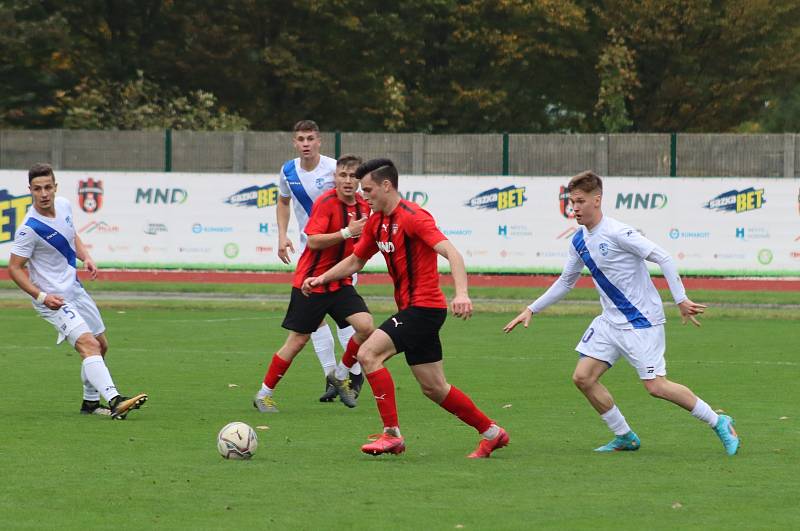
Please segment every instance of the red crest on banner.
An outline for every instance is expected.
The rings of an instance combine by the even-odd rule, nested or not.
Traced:
[[[79,181],[78,188],[78,200],[80,208],[87,213],[95,213],[102,207],[103,188],[102,181],[96,181],[90,177],[87,181]]]
[[[561,186],[559,193],[559,205],[562,216],[568,219],[574,219],[574,213],[572,208],[569,203],[569,196],[566,186]]]

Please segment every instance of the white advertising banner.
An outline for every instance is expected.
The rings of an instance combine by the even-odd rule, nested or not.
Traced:
[[[86,172],[58,171],[58,193],[73,203],[74,225],[100,266],[139,268],[193,268],[286,269],[277,257],[277,230],[275,206],[278,200],[277,175]],[[629,224],[671,253],[684,273],[800,275],[800,179],[679,178],[608,178],[604,179],[603,213]],[[567,177],[508,177],[400,176],[401,194],[432,212],[444,234],[461,250],[470,271],[520,272],[558,272],[563,265],[576,227],[563,190]],[[0,171],[0,261],[6,263],[15,231],[30,204],[26,171]],[[295,219],[291,219],[289,235],[296,245],[299,241]],[[386,269],[380,256],[370,261],[371,268]]]

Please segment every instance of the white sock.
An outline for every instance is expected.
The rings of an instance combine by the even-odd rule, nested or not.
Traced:
[[[344,380],[348,378],[350,371],[344,364],[340,362],[337,366],[335,370],[335,377],[339,380]]]
[[[99,401],[99,393],[96,388],[89,383],[86,378],[85,371],[83,365],[81,367],[81,380],[83,384],[83,399],[87,401]]]
[[[717,413],[712,410],[710,406],[698,397],[696,404],[691,412],[692,416],[709,424],[712,428],[716,427],[719,417]]]
[[[481,435],[484,439],[491,440],[495,439],[499,434],[499,427],[493,423],[485,432],[481,433]]]
[[[83,360],[83,370],[87,382],[93,387],[98,390],[105,400],[108,401],[119,395],[106,365],[102,356],[98,355],[94,355],[88,357]]]
[[[400,430],[398,426],[395,426],[391,427],[384,427],[384,433],[397,437],[401,437],[401,435]]]
[[[267,396],[273,397],[273,389],[270,388],[263,383],[261,388],[258,392],[257,394],[257,398],[262,399]]]
[[[335,368],[336,364],[334,349],[334,340],[329,326],[325,324],[310,335],[317,356],[319,360],[325,375]]]
[[[615,404],[609,411],[601,415],[602,418],[613,433],[618,436],[624,435],[632,430],[629,426],[621,412]]]

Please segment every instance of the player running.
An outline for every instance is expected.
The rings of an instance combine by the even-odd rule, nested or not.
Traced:
[[[353,251],[354,243],[361,234],[369,213],[369,206],[357,192],[358,182],[354,174],[362,159],[347,154],[337,161],[335,176],[335,189],[323,193],[314,204],[305,230],[309,239],[296,269],[290,303],[282,326],[290,331],[284,344],[273,357],[260,389],[254,399],[254,405],[260,412],[273,413],[278,411],[273,395],[275,388],[288,369],[296,355],[302,350],[314,331],[318,329],[326,314],[331,316],[341,328],[351,325],[356,328],[347,345],[342,363],[337,367],[331,367],[326,377],[345,406],[356,407],[356,396],[348,377],[349,369],[353,366],[358,347],[373,331],[373,321],[365,303],[355,290],[351,275],[329,285],[315,288],[309,297],[303,295],[300,289],[305,278],[323,273]]]
[[[104,360],[109,345],[105,333],[105,327],[97,306],[78,280],[76,259],[81,260],[94,280],[97,275],[97,269],[85,246],[74,230],[71,204],[64,197],[56,197],[57,186],[52,166],[40,163],[30,167],[28,176],[33,205],[17,229],[8,266],[9,275],[19,287],[33,298],[33,307],[41,317],[54,326],[59,334],[57,344],[66,339],[82,357],[81,378],[83,385],[83,398],[80,414],[108,415],[113,419],[124,419],[131,410],[139,408],[149,397],[143,393],[128,397],[119,394]],[[108,407],[100,404],[100,394],[108,402]],[[24,271],[27,264],[30,276]]]
[[[696,316],[705,312],[705,305],[695,303],[687,297],[675,264],[667,252],[640,234],[637,230],[603,214],[601,209],[602,195],[602,180],[588,170],[572,178],[567,189],[578,224],[582,226],[572,239],[567,263],[561,275],[546,292],[505,326],[504,331],[509,334],[520,322],[527,328],[533,315],[562,299],[575,285],[585,265],[589,270],[601,299],[603,313],[593,320],[576,347],[580,355],[572,380],[615,435],[615,439],[594,451],[602,452],[639,450],[640,439],[631,429],[607,389],[598,380],[622,356],[636,369],[646,389],[651,395],[677,404],[711,427],[721,440],[728,456],[736,454],[740,443],[731,417],[717,414],[688,388],[666,378],[664,316],[662,301],[651,279],[645,261],[653,262],[660,266],[684,323],[688,320],[700,327]]]
[[[279,237],[278,256],[286,264],[292,263],[288,252],[295,252],[293,243],[287,236],[290,213],[290,205],[294,198],[294,213],[297,220],[300,240],[298,250],[302,256],[307,240],[305,229],[314,203],[321,194],[334,188],[334,172],[336,168],[336,160],[320,154],[321,142],[319,126],[313,120],[303,120],[296,123],[293,129],[293,145],[300,157],[285,162],[280,171],[279,182],[279,199],[276,209]],[[335,368],[336,362],[333,336],[328,325],[323,321],[311,335],[312,343],[325,375]],[[350,377],[357,396],[363,382],[363,377],[360,365],[356,363],[352,368]],[[345,349],[354,332],[352,327],[337,328],[337,333],[341,346]],[[319,401],[326,402],[333,400],[337,393],[336,389],[326,381],[326,389]]]
[[[308,295],[323,286],[330,286],[362,269],[368,260],[379,251],[383,254],[395,287],[395,298],[399,311],[384,322],[361,346],[357,354],[373,392],[384,427],[383,433],[375,436],[373,441],[360,447],[363,452],[374,455],[386,453],[398,454],[405,451],[405,442],[400,432],[393,379],[384,363],[397,353],[405,352],[406,360],[426,396],[479,432],[483,438],[470,458],[486,458],[495,450],[508,445],[509,435],[485,415],[466,394],[445,380],[439,331],[447,317],[447,301],[439,286],[437,254],[446,258],[450,264],[456,291],[452,304],[453,314],[466,320],[472,315],[472,304],[467,292],[467,277],[462,256],[438,229],[432,216],[416,204],[402,199],[398,192],[398,172],[390,159],[374,159],[359,167],[357,173],[361,180],[361,188],[373,212],[352,255],[321,275],[305,279],[302,291]]]

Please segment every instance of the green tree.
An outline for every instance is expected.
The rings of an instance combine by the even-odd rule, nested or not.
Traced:
[[[634,92],[634,98],[630,103],[630,115],[637,131],[727,131],[759,114],[767,97],[796,82],[800,71],[800,34],[797,30],[797,21],[800,17],[800,4],[795,0],[701,0],[690,2],[682,0],[607,0],[595,9],[601,29],[615,28],[635,54],[636,70],[641,84]]]
[[[640,85],[635,71],[634,54],[626,45],[624,39],[612,28],[609,32],[609,41],[600,55],[597,68],[600,80],[600,88],[595,110],[599,116],[606,132],[613,133],[621,132],[629,128],[633,123],[629,117],[626,105],[633,97],[631,92]]]
[[[230,114],[219,108],[214,95],[200,90],[192,91],[184,95],[176,89],[166,90],[145,78],[140,70],[136,79],[128,82],[84,81],[74,91],[63,96],[61,100],[65,113],[64,127],[78,129],[108,129],[131,130],[172,128],[186,130],[246,130],[250,122],[235,114]]]

